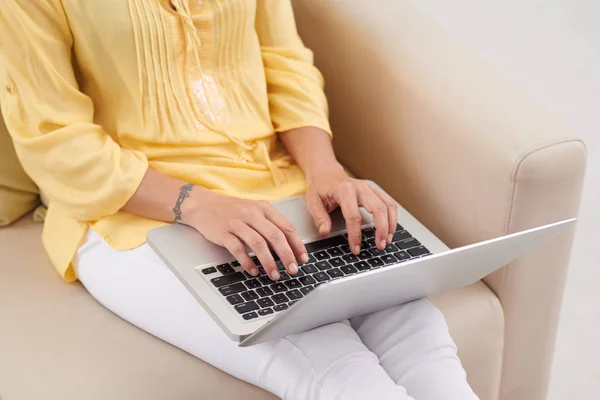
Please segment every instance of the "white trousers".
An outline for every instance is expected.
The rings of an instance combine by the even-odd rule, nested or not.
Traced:
[[[470,400],[477,399],[466,381],[466,375],[457,356],[456,350],[441,312],[426,299],[417,301],[290,336],[278,341],[244,348],[239,347],[227,337],[148,245],[128,251],[116,251],[91,230],[86,242],[78,251],[75,261],[77,276],[93,297],[111,311],[145,331],[173,345],[238,378],[263,388],[284,399],[312,400],[331,399],[350,400],[354,399],[403,400]]]

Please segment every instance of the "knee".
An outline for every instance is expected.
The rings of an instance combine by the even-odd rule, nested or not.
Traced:
[[[404,306],[410,315],[409,317],[411,321],[422,329],[434,329],[443,332],[447,332],[448,330],[447,324],[444,316],[440,310],[431,302],[429,298],[423,298],[406,304]]]

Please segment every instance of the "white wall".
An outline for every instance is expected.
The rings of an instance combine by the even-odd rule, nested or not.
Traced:
[[[600,255],[600,102],[600,0],[413,0],[414,5],[434,17],[458,37],[475,49],[502,71],[527,89],[566,123],[574,132],[585,140],[589,151],[589,160],[584,195],[559,332],[550,391],[549,400],[582,399],[600,399]]]

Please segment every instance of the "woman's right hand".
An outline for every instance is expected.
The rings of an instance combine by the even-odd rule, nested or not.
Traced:
[[[267,201],[258,201],[235,198],[208,191],[202,191],[201,195],[196,197],[193,192],[190,199],[182,205],[188,209],[183,212],[187,217],[185,223],[193,227],[201,233],[210,241],[216,244],[227,248],[246,271],[255,277],[259,273],[256,265],[248,253],[246,246],[254,253],[271,279],[276,280],[280,278],[280,274],[270,250],[272,248],[290,274],[296,274],[298,270],[297,259],[302,263],[308,262],[308,256],[307,251],[294,225]]]

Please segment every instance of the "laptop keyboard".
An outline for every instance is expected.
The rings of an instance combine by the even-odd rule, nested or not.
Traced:
[[[431,254],[424,246],[399,224],[393,236],[393,243],[386,246],[385,250],[377,250],[374,238],[376,231],[372,228],[362,229],[363,238],[360,255],[352,255],[345,234],[309,243],[305,245],[309,255],[309,263],[299,266],[299,272],[292,276],[288,274],[275,253],[274,255],[281,277],[278,281],[273,281],[268,277],[257,258],[252,257],[261,273],[255,278],[243,270],[237,261],[200,269],[201,272],[244,320],[250,320],[274,314],[287,309],[319,285],[329,281],[396,264]]]

